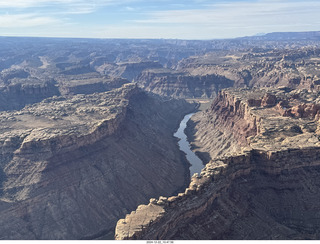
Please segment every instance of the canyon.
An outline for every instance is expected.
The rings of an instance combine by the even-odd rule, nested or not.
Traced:
[[[320,222],[318,215],[319,204],[313,201],[319,197],[319,168],[320,162],[318,156],[320,151],[318,93],[301,90],[257,88],[255,89],[227,89],[220,92],[210,108],[192,119],[191,125],[196,131],[192,144],[199,155],[205,153],[209,161],[199,175],[194,175],[188,188],[176,195],[150,199],[149,204],[140,206],[117,223],[115,239],[126,239],[206,240],[219,239],[319,239],[318,229]]]
[[[272,33],[260,36],[221,40],[194,41],[190,40],[90,39],[0,37],[0,239],[15,240],[146,239],[206,240],[217,239],[319,239],[318,196],[319,177],[320,61],[320,32],[297,33]],[[191,167],[186,154],[179,149],[179,139],[175,136],[180,123],[186,115],[193,113],[185,128],[180,131],[187,145],[203,162],[201,173]]]
[[[182,101],[166,100],[148,95],[131,83],[105,93],[96,93],[88,95],[81,94],[68,98],[63,96],[48,98],[39,103],[27,106],[21,110],[1,113],[1,156],[0,231],[2,239],[81,239],[112,238],[115,224],[119,217],[142,202],[146,202],[151,197],[161,194],[171,194],[184,188],[189,181],[188,167],[176,145],[176,140],[172,135],[184,113],[194,110],[194,105]]]

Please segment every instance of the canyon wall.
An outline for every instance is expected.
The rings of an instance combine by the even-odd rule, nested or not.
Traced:
[[[214,98],[220,89],[233,86],[234,82],[222,76],[216,75],[191,75],[187,73],[166,69],[150,69],[144,71],[139,75],[135,81],[144,89],[153,93],[165,96],[169,96],[177,98]]]
[[[258,134],[260,129],[260,117],[252,114],[251,108],[247,102],[241,100],[241,98],[228,93],[228,89],[218,92],[217,97],[206,111],[197,113],[189,120],[186,132],[191,140],[191,147],[195,150],[197,155],[201,158],[204,163],[208,163],[212,159],[231,154],[240,150],[241,146],[247,146],[248,144],[246,138]]]
[[[86,94],[91,94],[97,92],[104,92],[109,91],[113,89],[118,88],[127,83],[129,83],[129,81],[125,79],[121,78],[96,77],[91,78],[87,78],[82,76],[77,79],[78,77],[71,78],[66,81],[66,77],[59,85],[59,90],[62,95]]]
[[[180,100],[164,99],[148,95],[131,83],[120,88],[104,93],[97,93],[89,95],[77,95],[70,98],[60,97],[49,98],[40,103],[25,107],[23,110],[3,113],[1,117],[2,127],[0,163],[1,167],[1,174],[0,210],[1,214],[0,227],[1,239],[101,239],[112,238],[117,219],[152,197],[163,195],[169,196],[183,189],[190,182],[187,164],[176,143],[176,139],[172,136],[184,114],[193,110],[195,106]]]
[[[187,240],[238,239],[320,239],[319,233],[320,219],[318,215],[319,181],[320,163],[319,157],[320,150],[318,112],[310,113],[302,119],[293,114],[288,115],[279,109],[280,105],[286,103],[286,110],[292,109],[299,104],[318,104],[320,99],[314,99],[315,93],[304,91],[285,91],[285,89],[240,89],[236,90],[228,89],[220,93],[210,109],[204,112],[205,115],[194,118],[191,127],[198,126],[199,132],[193,137],[194,150],[200,150],[209,154],[207,163],[200,175],[193,176],[189,187],[183,192],[170,197],[161,197],[157,199],[150,199],[149,205],[141,205],[134,211],[118,221],[116,229],[115,239],[147,239],[176,240],[183,239]],[[228,142],[233,150],[227,150],[218,155],[211,151],[211,144],[221,148]],[[230,141],[213,138],[208,135],[214,135],[214,129],[225,137],[230,136]],[[208,137],[203,137],[207,131]]]
[[[285,151],[279,152],[271,157],[264,151],[257,151],[253,150],[242,155],[212,162],[208,164],[199,177],[193,177],[190,186],[184,192],[176,196],[151,201],[148,205],[142,206],[122,220],[119,220],[116,231],[116,239],[144,239],[177,240],[181,239],[188,240],[241,239],[316,239],[320,237],[318,231],[320,220],[316,213],[319,206],[317,199],[318,193],[320,162],[317,156],[320,152],[319,148],[310,148],[305,150]],[[148,215],[153,214],[151,221],[142,218],[148,211]]]
[[[23,108],[26,104],[30,104],[34,103],[39,102],[44,99],[55,95],[59,95],[59,91],[54,81],[45,81],[38,83],[34,84],[30,83],[22,84],[24,83],[13,84],[6,86],[0,87],[0,111],[9,110],[14,110]]]
[[[279,87],[284,86],[297,89],[306,88],[319,90],[319,80],[320,74],[318,69],[319,63],[319,48],[310,45],[309,47],[285,49],[251,48],[251,49],[236,50],[231,52],[224,52],[220,51],[205,54],[204,56],[190,57],[180,61],[177,67],[178,70],[189,73],[194,76],[199,75],[217,75],[233,81],[236,88],[243,87]]]

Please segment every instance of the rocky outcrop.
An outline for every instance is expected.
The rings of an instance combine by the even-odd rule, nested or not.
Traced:
[[[123,85],[130,82],[128,80],[120,78],[96,77],[92,78],[91,77],[87,79],[83,77],[78,79],[68,80],[68,82],[62,81],[59,87],[59,90],[62,95],[86,94],[91,94],[97,92],[104,92],[117,88],[119,88]]]
[[[137,78],[144,70],[149,69],[161,69],[162,65],[161,64],[157,62],[146,61],[144,62],[127,62],[112,64],[114,63],[107,63],[98,67],[97,70],[101,73],[105,75],[108,75],[112,77],[121,77],[129,80],[130,81],[135,81]]]
[[[1,74],[1,78],[4,83],[8,83],[9,80],[16,78],[25,79],[29,77],[31,75],[28,72],[22,69],[16,69],[10,70],[10,69],[8,70],[2,70]]]
[[[199,239],[207,240],[220,239],[319,239],[318,231],[320,219],[314,216],[319,206],[314,194],[319,180],[315,180],[320,163],[317,154],[320,149],[308,148],[299,150],[277,152],[270,157],[267,152],[254,150],[239,156],[211,162],[202,172],[202,177],[193,177],[190,186],[182,193],[177,196],[157,200],[139,208],[124,219],[118,221],[116,232],[116,239],[157,239],[168,240],[186,239],[190,240]],[[301,180],[300,184],[296,181],[298,176]],[[148,216],[153,215],[150,222]],[[143,220],[140,216],[146,216]],[[291,162],[289,166],[286,162]],[[306,174],[313,178],[308,178]]]
[[[320,205],[317,200],[320,194],[318,190],[320,162],[319,157],[320,149],[318,117],[312,117],[296,118],[295,116],[287,117],[282,114],[275,102],[285,102],[290,106],[297,103],[318,104],[318,99],[313,98],[317,94],[303,90],[290,92],[285,89],[256,89],[252,90],[244,89],[236,90],[228,89],[221,92],[210,109],[203,113],[208,115],[193,119],[196,125],[203,124],[198,129],[209,132],[215,130],[231,135],[230,146],[238,146],[238,150],[233,150],[232,155],[222,154],[218,157],[213,157],[200,174],[193,176],[190,185],[183,193],[170,197],[161,197],[157,199],[151,199],[149,204],[140,206],[134,211],[118,221],[116,229],[116,239],[225,239],[320,239],[319,231],[320,221],[317,210]],[[209,137],[201,138],[196,133],[194,140],[196,150],[211,143],[224,144],[224,141]],[[261,106],[265,103],[249,104],[249,99],[264,101],[269,106]],[[245,128],[249,128],[250,133],[243,133]]]
[[[217,97],[213,102],[210,108],[203,112],[195,114],[188,123],[187,133],[192,142],[191,143],[192,148],[196,150],[196,154],[206,163],[215,158],[233,154],[235,152],[239,151],[241,147],[248,145],[247,138],[248,137],[257,135],[260,131],[261,123],[261,117],[256,114],[253,114],[253,105],[260,106],[263,94],[248,97],[244,102],[241,98],[241,93],[234,95],[227,89],[220,92]],[[245,89],[241,91],[247,91]]]
[[[63,71],[61,71],[61,74],[68,75],[77,75],[90,73],[96,71],[88,64],[79,64],[75,65],[66,65],[69,67],[63,67]],[[60,68],[62,68],[61,65]]]
[[[177,98],[214,98],[217,94],[220,89],[233,86],[233,82],[230,80],[218,75],[198,75],[194,76],[187,73],[166,69],[153,69],[144,71],[136,80],[140,87],[148,91],[161,95],[165,96],[169,96]]]
[[[8,86],[4,86],[0,87],[0,111],[9,110],[14,110],[23,108],[25,105],[34,103],[39,102],[44,99],[52,96],[60,94],[54,80],[48,81],[42,81],[35,83],[21,82],[16,84],[12,84]]]
[[[195,107],[183,101],[167,100],[145,94],[133,84],[128,84],[108,92],[85,95],[81,94],[71,97],[53,97],[18,111],[2,113],[1,118],[0,158],[1,174],[0,210],[1,214],[0,231],[2,239],[99,239],[112,238],[117,219],[124,214],[136,208],[139,203],[147,202],[151,198],[163,195],[168,196],[185,187],[189,181],[189,172],[183,156],[176,145],[176,140],[172,135],[184,113],[191,111]]]

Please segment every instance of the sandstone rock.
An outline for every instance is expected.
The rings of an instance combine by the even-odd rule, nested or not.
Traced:
[[[157,204],[157,199],[153,198],[151,198],[149,202],[152,204]]]
[[[139,75],[135,81],[139,84],[139,86],[146,90],[160,95],[167,96],[171,96],[177,98],[214,98],[219,90],[219,89],[229,87],[233,85],[232,81],[224,77],[216,75],[191,75],[186,72],[179,72],[174,70],[166,69],[150,69],[142,72],[140,76]]]
[[[319,138],[317,134],[318,122],[314,120],[311,112],[303,119],[296,116],[289,117],[283,117],[278,108],[286,109],[278,103],[278,107],[273,107],[279,99],[268,95],[264,97],[264,106],[258,109],[252,109],[247,102],[249,97],[258,97],[265,94],[265,90],[233,90],[229,89],[221,92],[212,105],[212,109],[202,113],[199,117],[195,117],[197,125],[202,124],[195,136],[195,142],[198,148],[210,149],[210,145],[224,144],[224,141],[208,136],[201,137],[205,132],[218,130],[238,138],[242,136],[247,139],[248,144],[240,150],[234,150],[234,155],[228,157],[226,151],[214,157],[204,168],[199,177],[193,177],[189,186],[184,192],[170,198],[170,205],[165,206],[162,213],[155,222],[145,218],[145,228],[138,230],[130,235],[116,236],[116,239],[163,239],[202,239],[206,240],[215,239],[319,239],[318,230],[320,223],[320,219],[315,217],[319,206],[318,192],[320,162],[318,156],[320,152]],[[299,93],[294,100],[290,100],[291,93],[279,93],[275,90],[269,89],[270,94],[278,94],[287,106],[307,101],[308,92]],[[235,124],[248,125],[255,121],[256,130],[249,139],[243,132],[242,127]],[[126,226],[118,222],[117,229],[128,231]],[[313,103],[303,104],[303,111],[307,108],[314,108]],[[239,142],[229,138],[230,147]],[[131,220],[134,225],[139,222],[133,214]],[[141,215],[146,214],[151,210],[145,208]],[[215,126],[212,128],[212,120]]]
[[[272,107],[276,105],[277,99],[275,95],[267,93],[267,95],[266,93],[262,99],[261,104],[262,107]]]
[[[257,99],[248,99],[247,101],[249,106],[252,107],[254,106],[259,107],[261,106],[262,100],[261,99],[255,100]]]
[[[147,203],[151,197],[172,195],[176,191],[184,188],[189,181],[188,168],[182,161],[179,149],[172,135],[184,114],[193,110],[195,106],[182,101],[169,99],[164,100],[154,96],[149,96],[133,84],[127,84],[122,87],[108,92],[87,95],[81,94],[73,96],[47,98],[45,101],[28,106],[19,111],[3,112],[0,115],[1,126],[0,131],[0,182],[1,186],[0,197],[0,234],[2,239],[89,239],[112,238],[117,220],[136,208],[142,202]],[[123,224],[130,226],[130,221],[124,221]],[[158,205],[150,204],[157,209]],[[60,115],[61,110],[65,116]]]

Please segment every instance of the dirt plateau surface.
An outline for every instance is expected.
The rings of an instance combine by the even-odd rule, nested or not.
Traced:
[[[117,222],[115,239],[291,239],[320,239],[320,204],[318,200],[320,196],[320,165],[319,94],[305,90],[293,90],[286,87],[275,89],[223,89],[214,101],[210,109],[195,115],[192,119],[188,132],[191,136],[193,148],[207,163],[200,175],[194,175],[188,188],[177,195],[150,200],[149,204],[140,206],[134,211]]]

